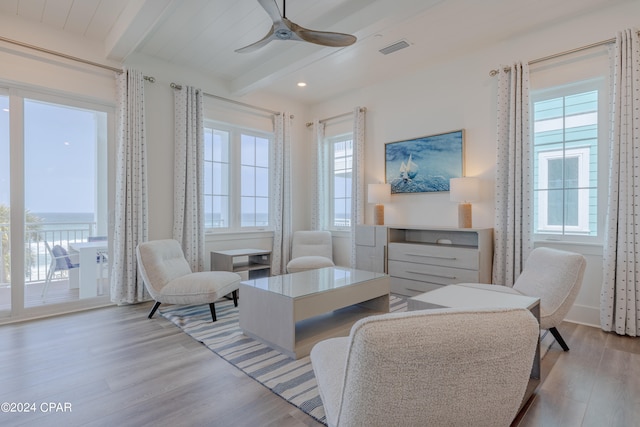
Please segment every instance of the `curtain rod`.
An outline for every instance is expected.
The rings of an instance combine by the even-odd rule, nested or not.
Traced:
[[[0,40],[5,42],[23,47],[59,57],[78,62],[112,71],[117,73],[121,73],[124,71],[122,69],[114,67],[81,58],[59,52],[37,46],[0,36]],[[155,78],[151,76],[144,76],[144,79],[152,83],[155,83]]]
[[[204,95],[220,100],[238,105],[249,108],[258,110],[269,113],[275,115],[279,115],[282,113],[268,109],[262,107],[256,106],[238,101],[226,98],[216,95],[204,92],[203,93]],[[171,82],[170,87],[178,90],[182,90],[182,85]]]
[[[353,112],[348,112],[340,114],[331,117],[319,120],[319,123],[323,123],[339,118],[348,116],[353,114]],[[313,122],[307,122],[305,127],[309,127],[313,125]],[[366,107],[362,107],[361,109],[360,107],[360,112],[366,112]]]
[[[570,54],[596,47],[616,42],[616,38],[610,38],[612,39],[605,40],[569,50],[547,56],[529,61],[528,64],[531,65],[537,63],[542,62],[559,57]],[[498,74],[500,70],[498,69],[494,69],[489,71],[489,76],[492,77]],[[510,67],[504,67],[503,71],[507,72],[510,71]],[[640,30],[636,33],[640,35]]]

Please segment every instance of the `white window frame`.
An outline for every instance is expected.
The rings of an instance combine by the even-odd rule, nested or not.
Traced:
[[[587,189],[589,185],[589,169],[590,147],[581,147],[572,149],[547,151],[538,153],[539,165],[538,173],[540,177],[540,188],[538,192],[538,221],[537,228],[538,232],[543,232],[562,233],[563,231],[577,234],[589,232],[589,194],[585,191],[579,191],[578,196],[578,226],[558,225],[551,225],[547,223],[548,213],[548,199],[549,191],[566,190],[568,188],[558,189],[549,189],[548,180],[548,164],[550,160],[578,158],[578,189]]]
[[[211,129],[229,132],[229,175],[228,179],[229,185],[229,223],[227,227],[206,228],[204,233],[215,233],[269,231],[273,231],[273,215],[274,209],[273,202],[273,149],[275,138],[274,134],[242,126],[205,119],[204,124],[205,129]],[[269,143],[269,224],[266,226],[241,226],[241,134],[267,139]]]
[[[334,174],[335,176],[335,162],[336,156],[335,147],[336,143],[351,141],[352,145],[351,161],[351,165],[353,165],[353,133],[351,132],[325,138],[325,142],[328,146],[329,160],[328,169],[328,199],[327,203],[328,209],[328,229],[332,231],[351,231],[351,224],[342,226],[336,225],[335,210],[335,206],[336,196]],[[352,195],[351,196],[343,198],[351,200]],[[345,159],[350,158],[347,155]]]

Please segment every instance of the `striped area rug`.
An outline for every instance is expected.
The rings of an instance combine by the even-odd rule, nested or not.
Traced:
[[[218,355],[269,389],[318,421],[326,424],[324,409],[317,389],[317,385],[309,356],[297,360],[293,360],[259,342],[244,335],[239,327],[238,310],[230,300],[216,303],[217,322],[212,323],[208,305],[192,306],[169,306],[160,308],[161,315],[171,321],[195,339],[201,342]],[[390,296],[390,311],[407,311],[406,299]]]

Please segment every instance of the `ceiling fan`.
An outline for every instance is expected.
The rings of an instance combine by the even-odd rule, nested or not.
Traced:
[[[264,46],[273,40],[290,40],[303,41],[331,47],[341,47],[348,46],[356,42],[357,38],[349,34],[330,32],[312,30],[304,28],[292,22],[286,18],[286,0],[283,0],[283,11],[281,15],[276,0],[257,0],[273,21],[273,25],[265,37],[254,43],[234,51],[238,53],[246,53],[254,51]]]

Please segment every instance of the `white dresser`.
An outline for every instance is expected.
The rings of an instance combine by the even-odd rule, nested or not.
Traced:
[[[391,292],[412,297],[448,284],[469,282],[480,283],[491,283],[493,248],[493,228],[473,229],[396,226],[385,226],[387,233],[380,233],[380,226],[359,226],[356,231],[356,259],[362,261],[356,268],[371,269],[384,267],[384,271],[391,276]]]

